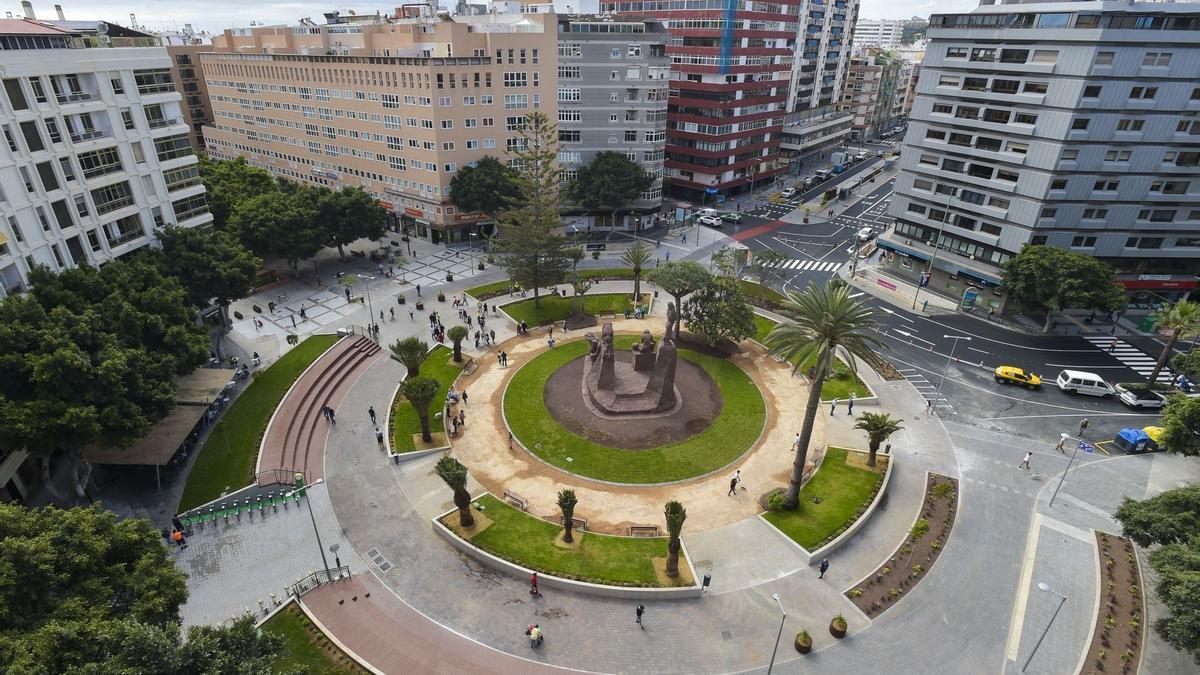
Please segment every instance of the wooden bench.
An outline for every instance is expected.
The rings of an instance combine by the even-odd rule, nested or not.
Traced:
[[[471,359],[464,365],[463,370],[463,374],[468,376],[472,374],[477,369],[478,365],[475,359]]]
[[[527,511],[528,507],[528,500],[506,489],[503,494],[504,500],[523,511]]]
[[[629,526],[629,536],[634,537],[659,537],[659,528],[655,525],[644,525],[642,526]]]
[[[577,530],[586,531],[588,522],[586,518],[572,517],[573,527]],[[560,524],[565,526],[565,520],[560,514],[559,518]]]

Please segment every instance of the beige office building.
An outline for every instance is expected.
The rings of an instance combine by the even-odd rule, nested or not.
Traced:
[[[465,241],[481,226],[482,215],[460,213],[449,203],[449,184],[456,170],[489,155],[501,158],[518,140],[517,131],[525,115],[537,109],[556,120],[557,27],[553,15],[431,16],[423,5],[418,16],[391,17],[327,15],[324,25],[305,20],[300,26],[260,26],[228,30],[213,39],[212,52],[199,55],[213,111],[213,125],[204,128],[206,148],[215,157],[243,157],[281,177],[337,188],[357,185],[376,195],[393,216],[391,225],[438,244]]]
[[[183,97],[182,118],[191,131],[190,137],[194,148],[200,149],[204,147],[203,127],[211,125],[213,120],[207,89],[200,66],[199,53],[213,50],[211,44],[168,44],[166,48],[171,60],[172,77]]]

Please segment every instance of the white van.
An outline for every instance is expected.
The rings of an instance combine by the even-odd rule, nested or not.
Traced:
[[[1083,394],[1107,398],[1116,394],[1116,390],[1100,376],[1093,373],[1070,370],[1064,370],[1059,373],[1056,382],[1061,391],[1071,394]]]
[[[692,215],[696,218],[707,216],[714,217],[719,217],[720,213],[717,209],[713,208],[702,208],[694,211]]]

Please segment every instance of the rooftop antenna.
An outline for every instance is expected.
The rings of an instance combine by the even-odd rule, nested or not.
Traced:
[[[130,16],[130,27],[135,29],[139,26],[137,26],[136,17],[134,13],[130,13],[129,18]]]

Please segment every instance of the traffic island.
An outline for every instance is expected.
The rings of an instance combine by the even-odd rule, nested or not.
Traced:
[[[1136,550],[1130,540],[1101,532],[1096,532],[1099,572],[1098,576],[1103,582],[1092,639],[1082,667],[1083,672],[1104,672],[1135,673],[1139,671],[1144,641],[1145,621],[1144,598]]]
[[[438,414],[443,410],[447,392],[461,372],[466,361],[460,364],[453,361],[453,350],[443,345],[436,345],[428,354],[419,371],[419,376],[431,378],[439,383],[437,392],[429,404],[429,412],[433,441],[428,443],[422,440],[420,419],[415,408],[400,392],[399,386],[394,393],[389,419],[389,434],[392,440],[391,452],[412,458],[441,450],[449,446],[445,431],[445,421]]]
[[[890,608],[919,583],[940,556],[956,518],[958,480],[944,475],[929,473],[923,505],[905,540],[885,563],[845,594],[868,618],[874,618]]]

